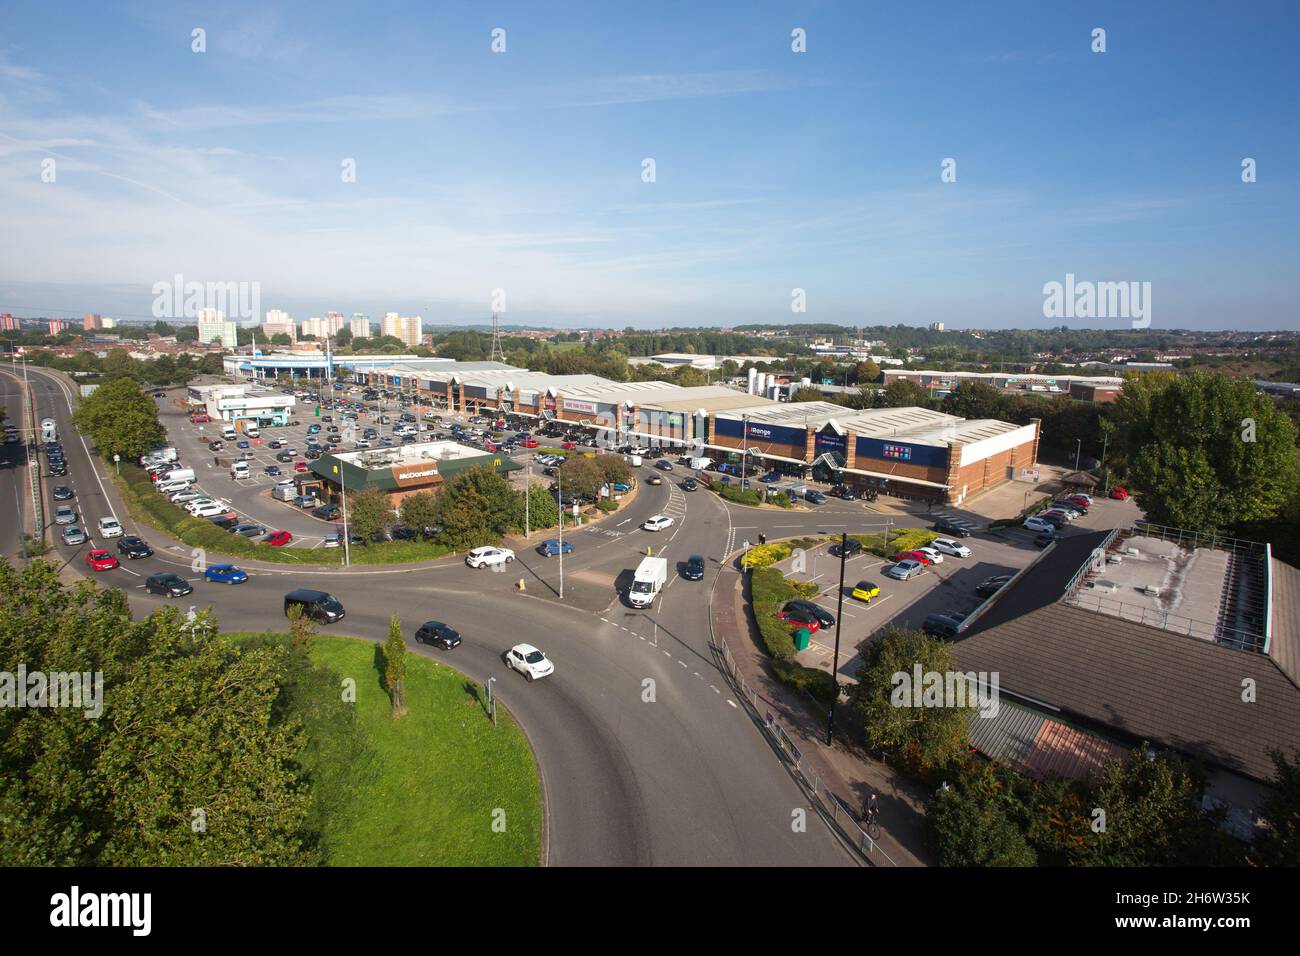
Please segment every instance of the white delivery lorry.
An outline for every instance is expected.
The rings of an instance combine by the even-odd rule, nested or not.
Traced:
[[[696,457],[690,459],[689,464],[690,469],[694,471],[702,471],[711,468],[713,464],[713,459],[706,457]]]
[[[655,597],[667,583],[667,559],[659,557],[645,557],[634,573],[634,580],[629,595],[629,601],[633,606],[643,608],[651,605]]]

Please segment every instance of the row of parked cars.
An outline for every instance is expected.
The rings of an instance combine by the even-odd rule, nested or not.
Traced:
[[[1048,508],[1038,514],[1026,518],[1022,526],[1027,530],[1037,532],[1040,538],[1035,540],[1040,546],[1044,546],[1054,540],[1057,533],[1072,521],[1088,513],[1093,504],[1093,496],[1083,493],[1077,493],[1052,502]]]

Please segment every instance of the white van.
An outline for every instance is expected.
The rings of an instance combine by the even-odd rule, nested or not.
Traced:
[[[691,470],[698,471],[702,471],[711,468],[713,464],[713,459],[706,457],[696,457],[690,459],[688,463]]]
[[[231,468],[230,475],[233,480],[246,479],[250,477],[250,471],[247,461],[241,460],[233,463]]]
[[[628,596],[629,602],[634,606],[643,608],[650,606],[656,596],[665,585],[667,580],[667,559],[659,557],[644,557],[635,572],[633,584]]]
[[[222,428],[222,435],[225,440],[230,441],[237,439],[237,432],[232,424],[225,424]]]
[[[245,436],[249,438],[256,438],[260,437],[260,430],[257,425],[251,423],[245,427],[244,432]]]
[[[272,489],[272,497],[277,500],[286,501],[292,501],[297,495],[296,487],[292,484],[287,485],[278,485]]]
[[[196,472],[191,468],[180,468],[171,470],[162,474],[159,479],[160,482],[168,482],[181,481],[194,482],[196,479]]]

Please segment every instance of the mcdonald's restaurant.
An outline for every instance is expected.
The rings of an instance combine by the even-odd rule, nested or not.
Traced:
[[[503,475],[523,468],[508,457],[448,441],[439,441],[395,446],[372,450],[325,454],[311,463],[311,472],[320,478],[325,495],[332,502],[338,502],[344,494],[376,489],[387,492],[395,509],[406,495],[422,491],[438,492],[447,481],[468,468],[485,467]]]

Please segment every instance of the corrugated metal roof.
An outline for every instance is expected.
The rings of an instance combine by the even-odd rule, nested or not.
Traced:
[[[1084,780],[1102,769],[1108,760],[1124,758],[1128,751],[1122,745],[1001,697],[996,716],[984,717],[974,710],[969,723],[969,741],[975,749],[992,759],[1001,759],[1032,775],[1043,777],[1053,775],[1070,779]]]

